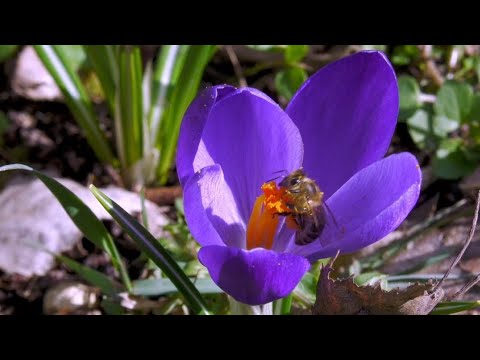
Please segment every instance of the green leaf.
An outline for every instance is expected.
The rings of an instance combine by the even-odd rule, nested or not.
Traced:
[[[433,117],[432,128],[433,126],[433,131],[435,135],[441,138],[445,138],[450,133],[458,129],[460,125],[457,121],[451,120],[445,116],[441,115],[438,115]]]
[[[66,62],[70,68],[77,72],[82,67],[86,60],[86,55],[82,45],[57,45],[57,51],[61,52],[63,58]]]
[[[316,290],[318,279],[319,278],[308,271],[303,277],[299,284],[296,287],[293,292],[293,294],[297,300],[299,300],[306,305],[313,305],[315,301],[316,297]]]
[[[201,295],[190,280],[170,255],[150,233],[139,223],[117,204],[94,186],[90,184],[90,190],[105,209],[124,230],[137,244],[140,248],[163,272],[173,283],[189,303],[195,312],[208,314],[208,311]]]
[[[430,314],[433,315],[447,315],[456,313],[469,310],[476,308],[480,306],[480,300],[475,301],[452,302],[439,303],[435,308]]]
[[[156,158],[152,159],[151,172],[147,177],[149,181],[153,180],[158,164],[154,161],[159,161],[158,156],[147,153],[158,149],[154,149],[157,140],[161,135],[161,129],[166,127],[166,125],[162,125],[162,121],[166,121],[165,116],[167,109],[172,103],[174,92],[185,65],[189,51],[191,45],[163,45],[160,51],[151,79],[144,79],[150,88],[148,101],[148,109],[146,109],[147,117],[147,132],[146,137],[149,142],[145,149],[144,157],[155,156]]]
[[[0,45],[0,63],[4,62],[5,61],[9,58],[13,56],[16,52],[18,48],[18,45]]]
[[[418,47],[415,45],[403,45],[395,47],[391,60],[393,64],[399,66],[408,65],[418,58],[420,54]]]
[[[384,282],[387,277],[387,275],[377,272],[368,272],[357,275],[354,279],[354,282],[359,286],[373,285],[378,282]]]
[[[450,120],[458,122],[462,122],[466,121],[471,110],[473,98],[473,91],[471,86],[466,83],[457,83],[452,81],[448,81],[443,84],[438,93],[434,108],[437,115],[444,116]]]
[[[57,199],[74,223],[83,233],[87,239],[106,252],[110,257],[115,268],[119,273],[127,289],[131,288],[130,279],[115,245],[112,238],[103,224],[87,206],[71,191],[54,179],[39,172],[27,166],[19,164],[0,166],[0,172],[5,171],[16,170],[27,171],[35,175],[38,179],[42,181]]]
[[[117,283],[112,279],[100,272],[84,265],[74,260],[64,256],[60,255],[56,255],[57,259],[62,262],[86,281],[92,285],[100,288],[103,293],[107,295],[113,295],[124,290],[122,285]]]
[[[100,128],[99,121],[95,113],[90,99],[76,72],[70,67],[61,50],[58,46],[42,45],[35,45],[34,47],[39,58],[52,76],[59,87],[71,112],[84,132],[88,142],[99,159],[104,163],[115,164],[115,158],[105,135]]]
[[[250,48],[258,51],[271,52],[276,52],[280,51],[284,49],[284,46],[274,45],[245,45]]]
[[[279,94],[286,98],[289,101],[304,82],[305,82],[308,76],[305,70],[295,67],[290,67],[278,72],[275,77],[275,85]]]
[[[406,121],[408,128],[409,133],[412,139],[417,146],[421,149],[432,148],[434,143],[433,130],[432,128],[433,126],[431,118],[427,111],[420,109],[415,112],[413,116],[409,117]]]
[[[407,75],[401,75],[398,79],[398,83],[400,98],[400,117],[405,118],[411,116],[419,108],[421,104],[420,100],[420,95],[421,91],[416,79],[411,76]]]
[[[143,128],[144,124],[143,111],[142,86],[142,66],[140,50],[139,46],[121,45],[118,49],[118,81],[116,90],[115,105],[115,138],[117,142],[117,150],[121,165],[123,177],[128,186],[138,184],[143,185],[142,173],[138,166],[143,154]]]
[[[309,46],[307,45],[289,45],[286,47],[285,54],[285,58],[286,62],[292,64],[296,63],[300,61],[307,55],[309,50]]]
[[[292,293],[287,296],[281,299],[277,300],[273,302],[273,314],[276,315],[289,315],[291,311],[291,308],[293,299],[293,295]]]
[[[444,139],[440,144],[432,163],[432,167],[434,172],[438,177],[451,180],[456,180],[472,172],[475,168],[476,164],[467,158],[462,147],[462,139]]]
[[[111,114],[113,114],[115,110],[115,104],[116,84],[118,80],[118,66],[115,54],[116,50],[115,46],[109,45],[85,45],[84,50],[87,56],[88,60],[92,65],[96,75],[97,75],[104,93],[108,102]]]
[[[171,96],[170,105],[166,110],[160,126],[159,136],[156,140],[156,144],[160,151],[160,155],[159,166],[157,172],[159,176],[161,185],[166,183],[170,169],[174,160],[180,127],[181,122],[185,112],[197,93],[205,68],[213,55],[216,48],[214,45],[198,45],[189,47],[185,62],[175,87]]]
[[[166,278],[162,278],[160,279],[152,279],[133,281],[133,287],[132,292],[134,295],[145,296],[159,296],[164,295],[170,293],[174,293],[178,292],[178,290],[171,280]],[[224,293],[213,281],[214,280],[207,278],[209,279],[198,279],[194,280],[195,286],[201,294],[209,294]]]

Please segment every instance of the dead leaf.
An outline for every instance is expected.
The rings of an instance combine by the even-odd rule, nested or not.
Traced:
[[[439,289],[432,294],[433,286],[431,282],[424,284],[415,284],[403,289],[394,289],[390,291],[383,291],[378,284],[374,286],[364,286],[360,287],[355,284],[352,277],[340,280],[332,280],[329,275],[332,270],[331,265],[327,265],[322,271],[317,290],[317,299],[312,309],[312,315],[425,315],[430,313],[443,297],[443,290]]]

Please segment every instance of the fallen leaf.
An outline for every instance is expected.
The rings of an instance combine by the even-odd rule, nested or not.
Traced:
[[[312,308],[312,315],[425,315],[430,313],[433,309],[442,299],[444,294],[441,288],[432,293],[433,288],[433,284],[429,282],[425,284],[414,284],[404,289],[394,289],[390,291],[385,291],[381,289],[379,284],[372,286],[357,286],[354,282],[352,277],[346,279],[336,280],[330,279],[331,266],[330,264],[323,268],[317,288],[317,298],[315,303]]]

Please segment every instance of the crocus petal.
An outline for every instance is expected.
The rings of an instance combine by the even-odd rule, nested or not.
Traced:
[[[294,289],[311,265],[304,257],[286,253],[277,253],[271,250],[257,249],[249,251],[221,246],[207,246],[200,249],[198,256],[201,263],[208,268],[210,274],[215,283],[227,293],[240,302],[251,305],[258,305],[267,303],[286,296]]]
[[[358,171],[383,157],[388,149],[395,127],[399,108],[399,97],[395,73],[391,65],[382,53],[374,51],[364,51],[342,59],[326,66],[307,80],[291,101],[286,111],[299,128],[305,147],[304,169],[309,176],[315,179],[328,198],[353,175]]]
[[[178,142],[178,146],[176,164],[178,176],[182,186],[184,186],[190,176],[194,175],[195,171],[193,167],[193,161],[199,145],[201,136],[205,123],[212,108],[219,100],[236,90],[234,87],[226,85],[218,85],[220,86],[209,87],[201,92],[190,105],[186,112],[181,124]]]
[[[339,250],[343,253],[353,252],[369,245],[381,239],[399,226],[414,206],[419,196],[421,181],[421,173],[419,165],[415,157],[409,153],[392,155],[369,166],[356,174],[339,189],[326,203],[336,219],[337,225],[329,222],[319,240],[305,246],[294,246],[289,250],[296,254],[307,256],[310,261],[332,256]]]
[[[184,188],[184,207],[186,220],[190,230],[195,240],[203,246],[210,245],[226,245],[240,247],[245,247],[246,235],[245,225],[237,211],[233,197],[229,188],[225,183],[223,173],[220,165],[216,164],[202,169],[189,179]]]
[[[247,88],[243,88],[224,98],[213,107],[205,124],[200,143],[194,162],[194,167],[203,167],[215,164],[220,164],[223,170],[226,182],[234,195],[236,205],[245,224],[248,222],[255,200],[261,194],[261,184],[281,175],[280,170],[289,172],[300,167],[303,159],[303,145],[298,129],[282,109],[276,104],[265,99],[266,95],[261,96]]]

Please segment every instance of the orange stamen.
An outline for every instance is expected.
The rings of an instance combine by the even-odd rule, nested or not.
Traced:
[[[258,197],[255,202],[247,228],[247,250],[260,247],[267,249],[271,249],[273,245],[275,234],[276,234],[279,222],[278,213],[286,213],[290,211],[286,205],[287,195],[284,188],[278,188],[274,181],[262,185],[263,194]]]

